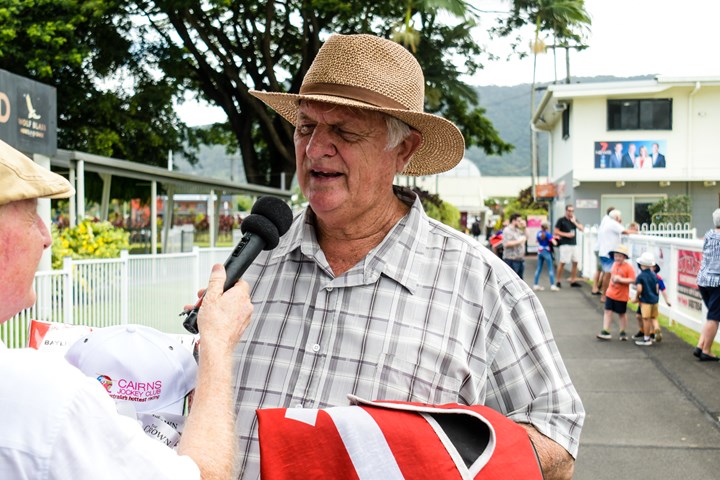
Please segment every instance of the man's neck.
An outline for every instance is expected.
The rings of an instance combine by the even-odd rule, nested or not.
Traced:
[[[389,205],[385,201],[381,208],[374,208],[366,212],[360,217],[349,219],[335,219],[321,218],[316,215],[316,232],[318,241],[335,276],[339,276],[351,268],[381,242],[402,217],[409,211],[409,207],[393,195]]]

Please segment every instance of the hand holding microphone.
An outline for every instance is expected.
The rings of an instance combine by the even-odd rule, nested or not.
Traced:
[[[286,233],[292,222],[292,211],[286,203],[275,197],[264,196],[258,199],[251,209],[251,214],[241,222],[241,231],[245,234],[224,264],[226,275],[223,292],[231,288],[238,280],[262,250],[271,250],[278,245],[280,236]],[[192,309],[183,311],[180,315],[188,315],[182,325],[192,334],[197,334],[197,315],[203,300],[204,294]]]

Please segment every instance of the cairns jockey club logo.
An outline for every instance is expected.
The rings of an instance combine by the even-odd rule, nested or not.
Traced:
[[[101,374],[97,376],[97,379],[104,388],[105,388],[108,393],[111,393],[111,390],[113,383],[112,379],[109,376]]]

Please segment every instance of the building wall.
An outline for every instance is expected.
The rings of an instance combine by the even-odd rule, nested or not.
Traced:
[[[713,210],[720,207],[720,153],[717,146],[720,122],[720,81],[710,85],[701,83],[698,90],[694,82],[685,82],[681,85],[658,83],[656,90],[667,89],[653,93],[614,93],[612,88],[593,96],[572,87],[558,88],[551,100],[551,104],[559,100],[569,102],[571,106],[569,139],[562,139],[562,123],[559,116],[546,109],[546,116],[553,119],[549,145],[550,175],[559,192],[552,209],[554,219],[562,215],[565,205],[570,202],[576,205],[576,216],[584,224],[597,224],[604,214],[605,208],[615,202],[624,210],[623,220],[626,224],[633,219],[633,203],[627,199],[632,196],[640,203],[681,195],[689,195],[692,201],[692,225],[701,233],[711,227],[711,215]],[[672,130],[607,130],[607,100],[609,99],[672,98]],[[644,170],[595,168],[595,142],[666,141],[666,168]],[[717,185],[710,185],[707,181],[717,181]],[[600,90],[603,84],[597,84],[596,90]]]

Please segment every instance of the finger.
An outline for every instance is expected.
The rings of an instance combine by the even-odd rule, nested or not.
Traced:
[[[208,287],[205,293],[205,297],[214,299],[219,297],[223,292],[223,288],[226,277],[226,273],[224,267],[219,264],[214,264],[211,273],[210,278],[208,283]]]
[[[198,290],[197,295],[198,298],[200,298],[205,294],[206,290],[205,288]]]

